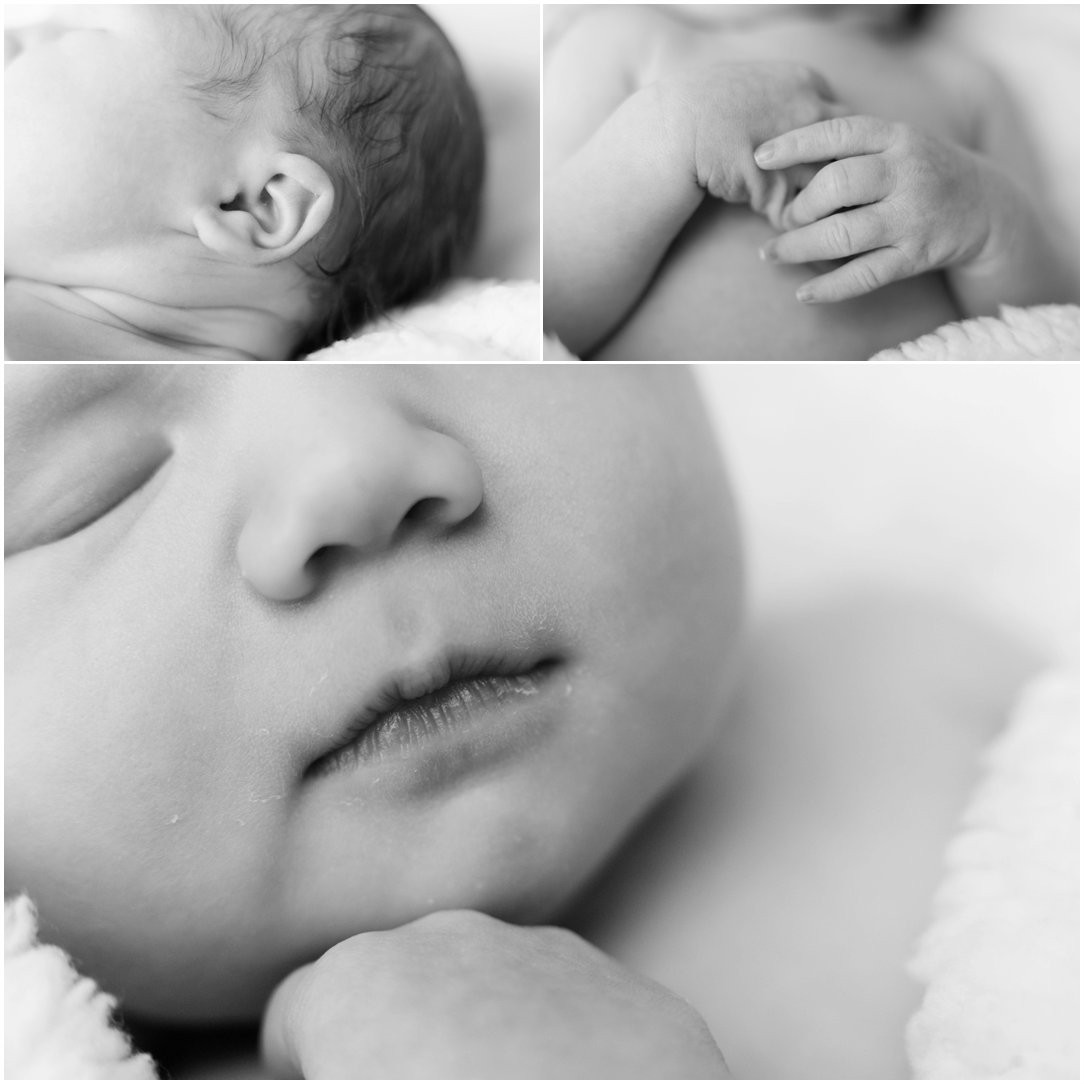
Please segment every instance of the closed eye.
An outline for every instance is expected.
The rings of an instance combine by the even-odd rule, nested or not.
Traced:
[[[95,480],[87,487],[80,485],[59,494],[34,516],[28,528],[23,533],[16,527],[14,537],[5,537],[5,558],[27,550],[54,544],[73,537],[87,530],[126,506],[149,486],[169,460],[170,454],[148,460],[143,459],[133,462],[130,469],[121,469],[102,486]]]

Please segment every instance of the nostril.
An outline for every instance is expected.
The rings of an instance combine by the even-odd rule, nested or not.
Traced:
[[[444,498],[434,497],[419,499],[407,511],[403,520],[414,523],[423,523],[430,522],[438,518],[446,507],[448,503]]]
[[[327,574],[329,567],[335,559],[335,551],[340,547],[325,545],[315,550],[309,557],[304,566],[305,572],[317,577],[321,577]]]

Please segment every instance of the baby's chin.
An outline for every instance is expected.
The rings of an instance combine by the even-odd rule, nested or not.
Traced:
[[[309,895],[298,896],[284,914],[251,898],[243,905],[225,909],[208,900],[197,920],[151,923],[140,913],[113,914],[105,941],[100,929],[69,930],[61,940],[103,988],[120,997],[127,1013],[144,1022],[161,1025],[196,1026],[246,1024],[258,1021],[275,985],[292,970],[315,959],[336,944],[354,936],[393,929],[440,910],[476,910],[518,925],[540,925],[555,921],[610,851],[599,837],[588,854],[581,845],[554,837],[522,845],[517,858],[490,863],[494,853],[515,851],[511,839],[465,840],[460,854],[450,856],[449,867],[456,873],[413,876],[406,869],[400,891],[385,892],[378,903],[357,904],[366,893],[352,876]]]
[[[119,991],[126,1014],[149,1024],[193,1027],[246,1025],[258,1022],[276,984],[291,971],[313,960],[338,943],[360,934],[379,934],[441,910],[476,910],[515,924],[529,926],[546,924],[558,918],[572,894],[568,886],[562,886],[546,897],[528,895],[520,890],[450,899],[436,907],[404,907],[395,921],[344,927],[338,935],[314,943],[308,938],[293,952],[284,954],[284,941],[272,935],[235,955],[226,941],[217,949],[213,967],[202,967],[197,980],[191,971],[191,956],[181,948],[173,954],[161,954],[152,960],[144,953],[125,970],[130,981],[110,984],[110,967],[100,985],[111,992]],[[263,963],[253,958],[252,950],[264,957]],[[281,962],[267,966],[272,959]]]

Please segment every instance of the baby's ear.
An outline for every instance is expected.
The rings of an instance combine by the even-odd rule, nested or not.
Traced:
[[[284,153],[276,155],[257,183],[244,186],[230,201],[199,207],[192,221],[197,235],[206,247],[224,257],[252,265],[272,264],[292,256],[321,230],[330,217],[334,201],[334,187],[329,175],[319,164],[302,155]]]

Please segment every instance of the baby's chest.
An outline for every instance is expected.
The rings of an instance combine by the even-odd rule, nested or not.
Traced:
[[[739,61],[784,60],[813,67],[827,78],[837,97],[858,111],[907,122],[955,141],[969,141],[971,130],[971,98],[959,94],[959,76],[947,62],[946,50],[920,41],[897,41],[853,27],[802,19],[773,21],[723,30],[682,27],[661,39],[653,54],[656,77],[676,74],[693,66]]]

